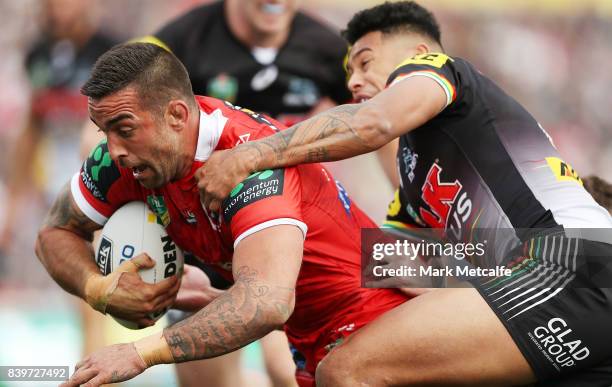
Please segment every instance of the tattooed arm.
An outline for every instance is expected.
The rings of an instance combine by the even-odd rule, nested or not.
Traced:
[[[68,183],[61,191],[44,221],[41,229],[38,234],[35,250],[39,259],[56,282],[69,293],[85,298],[84,290],[86,278],[94,274],[100,275],[99,270],[95,262],[91,243],[94,231],[101,227],[92,221],[80,211],[72,198]]]
[[[235,250],[233,261],[235,283],[230,289],[196,314],[164,330],[164,336],[169,346],[175,361],[180,362],[218,356],[235,350],[265,335],[269,332],[283,325],[292,313],[295,300],[295,285],[301,262],[303,247],[303,234],[296,226],[282,225],[262,230],[242,240]]]
[[[139,269],[154,267],[154,262],[145,254],[141,254],[125,262],[107,276],[102,276],[95,262],[92,246],[93,232],[102,227],[85,216],[75,203],[68,183],[62,190],[48,214],[38,235],[35,248],[38,258],[55,281],[68,292],[85,300],[95,309],[104,313],[108,312],[115,316],[136,322],[142,327],[153,325],[154,321],[149,317],[150,313],[164,309],[173,303],[180,285],[180,279],[175,276],[155,284],[144,283],[137,273]]]
[[[210,210],[218,210],[222,201],[233,187],[254,171],[296,165],[302,163],[318,162],[339,160],[370,152],[381,147],[396,138],[422,125],[439,113],[446,103],[446,94],[434,81],[424,77],[414,77],[403,80],[397,84],[381,92],[371,99],[360,104],[340,105],[310,118],[272,136],[238,145],[231,150],[214,153],[196,175],[203,202]]]
[[[181,362],[218,356],[235,350],[263,336],[272,330],[283,325],[292,313],[295,301],[295,287],[303,253],[303,234],[296,226],[280,225],[261,230],[243,239],[235,249],[233,263],[235,283],[231,288],[194,315],[164,330],[162,334],[155,334],[131,343],[113,345],[94,352],[76,365],[75,372],[67,382],[59,387],[76,387],[84,384],[94,386],[131,379],[155,364]]]

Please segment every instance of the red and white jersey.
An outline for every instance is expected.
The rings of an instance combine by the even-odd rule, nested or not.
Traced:
[[[141,186],[134,177],[131,169],[120,167],[112,160],[105,141],[99,144],[72,179],[71,188],[72,194],[80,209],[91,219],[101,225],[120,207],[129,201],[140,200],[148,203],[177,245],[215,267],[227,279],[232,280],[231,266],[234,247],[246,236],[275,225],[288,224],[298,226],[305,235],[304,256],[296,288],[296,307],[287,325],[287,332],[294,346],[305,353],[316,344],[321,329],[332,329],[342,316],[359,311],[377,315],[405,301],[407,297],[394,290],[361,288],[361,228],[375,228],[376,224],[351,202],[347,194],[321,164],[308,164],[292,168],[262,171],[252,175],[234,189],[223,204],[222,214],[207,216],[200,203],[194,172],[203,165],[213,151],[231,148],[240,143],[271,135],[281,129],[280,124],[264,116],[213,98],[197,97],[200,108],[199,137],[191,173],[179,181],[171,182],[159,189],[151,190]]]

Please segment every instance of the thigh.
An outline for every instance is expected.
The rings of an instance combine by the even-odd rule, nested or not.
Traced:
[[[475,289],[440,289],[415,298],[384,314],[351,336],[341,345],[332,351],[325,360],[328,372],[334,372],[334,368],[351,369],[343,376],[354,378],[354,382],[363,383],[374,386],[381,385],[462,385],[477,386],[525,384],[536,381],[532,370],[502,323]]]

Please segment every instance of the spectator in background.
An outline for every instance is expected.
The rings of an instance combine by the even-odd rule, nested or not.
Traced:
[[[346,50],[346,44],[338,34],[312,18],[297,10],[297,0],[226,0],[198,7],[174,20],[154,34],[154,38],[164,44],[183,62],[191,76],[194,92],[222,99],[258,112],[266,113],[286,124],[297,122],[311,114],[339,103],[345,103],[351,98],[346,88],[342,63]]]
[[[25,64],[31,87],[31,100],[27,124],[18,135],[13,145],[12,166],[8,171],[8,193],[4,226],[0,230],[0,252],[14,260],[21,260],[17,251],[30,251],[35,239],[24,241],[28,248],[15,248],[14,241],[18,234],[28,234],[23,230],[36,230],[36,224],[27,224],[30,218],[22,215],[36,207],[45,212],[61,187],[70,177],[72,168],[77,168],[83,162],[79,152],[80,130],[85,121],[89,121],[87,109],[87,99],[80,94],[80,88],[87,79],[97,57],[114,45],[113,39],[98,31],[94,0],[45,0],[43,6],[41,35],[27,54]],[[94,334],[85,334],[84,352],[88,353],[101,344],[99,331]],[[86,325],[92,314],[85,312],[82,316]],[[33,197],[40,200],[24,202]]]
[[[44,0],[43,27],[41,36],[29,52],[25,63],[31,86],[31,96],[29,116],[26,125],[16,139],[13,147],[12,166],[8,173],[7,189],[8,193],[4,226],[0,231],[0,251],[10,255],[9,244],[17,234],[15,230],[36,228],[32,225],[25,225],[26,217],[17,215],[27,205],[21,202],[33,192],[39,196],[43,212],[69,176],[71,168],[80,165],[79,148],[80,130],[84,121],[88,120],[87,99],[79,93],[80,86],[88,78],[90,69],[99,55],[114,45],[114,41],[98,31],[93,8],[93,0]],[[27,206],[33,207],[30,201]]]

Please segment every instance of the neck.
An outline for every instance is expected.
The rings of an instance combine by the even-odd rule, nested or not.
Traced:
[[[243,44],[251,48],[256,47],[279,48],[284,44],[290,32],[284,29],[276,33],[264,33],[255,29],[251,22],[246,18],[242,9],[239,8],[243,6],[239,1],[225,1],[225,15],[227,23],[232,34]]]

